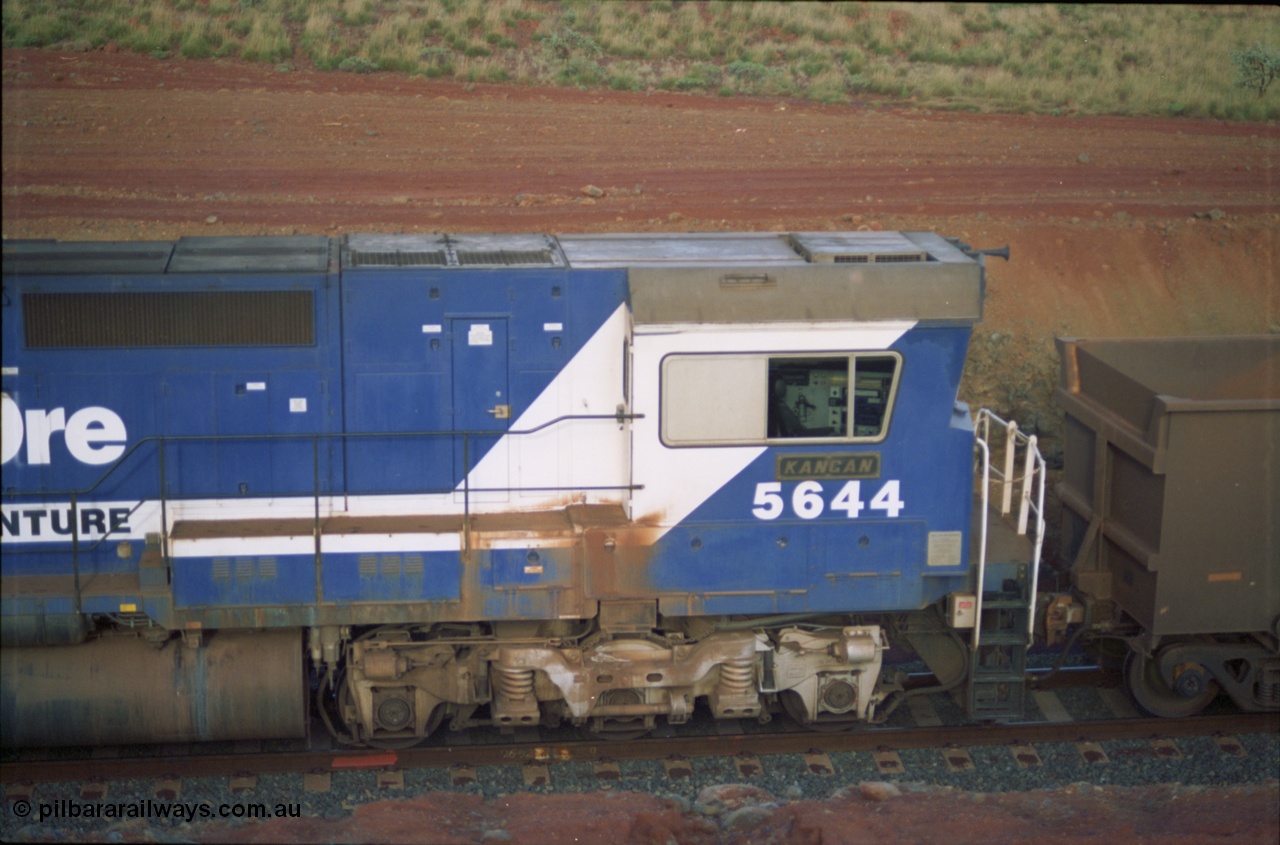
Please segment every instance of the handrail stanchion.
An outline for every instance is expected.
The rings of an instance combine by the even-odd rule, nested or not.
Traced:
[[[1007,515],[1011,512],[1012,496],[1012,486],[1015,462],[1015,454],[1018,430],[1016,421],[1010,421],[1006,427],[1005,459],[1002,480],[1002,498],[1001,515]]]
[[[159,487],[161,510],[161,527],[160,535],[162,560],[166,569],[171,568],[169,541],[169,531],[167,513],[167,495],[165,449],[165,438],[161,437],[158,441],[158,453]]]
[[[1031,484],[1034,477],[1034,457],[1037,451],[1037,435],[1031,435],[1028,439],[1025,454],[1020,506],[1018,524],[1018,532],[1019,536],[1026,535],[1031,495]]]
[[[82,616],[82,598],[79,557],[79,537],[80,531],[78,509],[78,495],[73,492],[70,498],[70,519],[72,523],[72,552],[73,574],[74,608],[78,621]]]
[[[313,446],[313,494],[314,516],[313,527],[315,563],[315,593],[317,609],[321,603],[323,594],[322,583],[322,542],[320,520],[320,505],[319,501],[320,485],[320,474],[318,457],[319,453],[319,434],[312,436]]]
[[[464,542],[463,553],[465,558],[469,559],[471,547],[471,540],[470,533],[471,529],[469,505],[469,476],[470,472],[469,457],[469,433],[464,431],[463,438],[464,476],[463,478],[464,510],[463,536]]]
[[[1041,457],[1038,473],[1039,479],[1036,512],[1036,533],[1033,554],[1033,562],[1032,581],[1028,619],[1028,636],[1034,636],[1036,596],[1038,592],[1039,564],[1045,532],[1045,524],[1043,512],[1044,493],[1047,472]]]
[[[983,478],[981,504],[980,535],[977,581],[975,592],[975,622],[973,630],[972,651],[976,655],[980,642],[980,636],[983,607],[983,591],[985,578],[986,556],[988,529],[988,494],[990,479],[990,452],[986,440],[980,438],[977,441],[982,453]]]

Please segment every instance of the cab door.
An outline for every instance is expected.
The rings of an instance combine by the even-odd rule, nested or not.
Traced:
[[[460,484],[469,473],[468,485],[476,491],[476,500],[500,501],[506,499],[510,476],[505,445],[499,446],[501,435],[509,429],[514,414],[509,395],[508,327],[506,318],[476,317],[451,319],[453,416],[455,476]]]

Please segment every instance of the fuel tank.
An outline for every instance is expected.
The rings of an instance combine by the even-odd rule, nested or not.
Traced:
[[[264,632],[216,632],[195,647],[173,638],[161,648],[131,637],[108,637],[73,646],[0,648],[0,741],[6,747],[101,745],[303,737],[307,729],[307,700],[301,632],[295,630]]]

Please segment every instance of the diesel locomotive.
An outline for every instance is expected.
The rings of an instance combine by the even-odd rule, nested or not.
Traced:
[[[3,274],[3,565],[0,580],[0,732],[7,747],[302,737],[315,711],[342,742],[396,748],[419,742],[436,730],[570,723],[607,737],[641,733],[704,708],[717,718],[767,720],[780,711],[817,730],[881,722],[909,695],[949,688],[975,720],[1017,717],[1024,708],[1026,657],[1036,620],[1051,638],[1116,607],[1112,596],[1036,603],[1046,470],[1033,436],[956,400],[970,335],[983,310],[985,254],[955,240],[924,232],[595,235],[376,235],[200,238],[138,243],[5,242]],[[884,655],[893,646],[926,664],[938,685],[914,691]],[[1148,659],[1138,677],[1187,696]]]

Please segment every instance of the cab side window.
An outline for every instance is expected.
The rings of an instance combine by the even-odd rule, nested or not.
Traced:
[[[887,435],[902,359],[895,353],[791,356],[760,354],[672,355],[663,361],[662,439],[669,446],[766,444],[780,441],[875,442]]]

